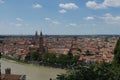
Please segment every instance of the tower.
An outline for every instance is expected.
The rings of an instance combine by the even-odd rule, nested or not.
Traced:
[[[35,32],[34,41],[34,42],[36,46],[39,42],[39,39],[37,31]]]
[[[10,68],[6,68],[5,70],[5,74],[11,74],[11,69]]]
[[[45,52],[45,51],[43,43],[44,44],[43,36],[42,32],[40,32],[39,43],[39,50],[41,53]]]

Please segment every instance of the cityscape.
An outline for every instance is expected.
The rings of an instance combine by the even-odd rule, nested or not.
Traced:
[[[47,0],[25,0],[27,1],[22,0],[18,1],[14,0],[0,0],[0,59],[0,80],[120,80],[120,10],[119,12],[120,6],[120,0],[55,0],[51,1]]]

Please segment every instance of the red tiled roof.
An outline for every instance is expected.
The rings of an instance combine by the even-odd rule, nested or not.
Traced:
[[[23,75],[19,75],[11,74],[1,74],[1,80],[22,80],[21,77],[22,79]]]

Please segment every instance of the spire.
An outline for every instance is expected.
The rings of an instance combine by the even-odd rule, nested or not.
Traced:
[[[42,37],[42,30],[40,33],[40,37]]]
[[[38,36],[38,32],[36,30],[35,34],[36,38]]]
[[[34,39],[35,38],[36,41],[38,38],[38,32],[36,30],[35,35]]]
[[[36,30],[34,38],[34,43],[37,44],[38,44],[38,38],[39,40],[38,33]]]
[[[44,43],[42,31],[40,32],[39,43],[39,50],[40,52],[44,52],[44,46],[43,45]]]

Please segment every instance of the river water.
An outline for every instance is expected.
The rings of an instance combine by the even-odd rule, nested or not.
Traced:
[[[64,73],[66,72],[66,70],[55,68],[40,66],[39,66],[31,64],[25,64],[16,62],[11,60],[2,59],[0,60],[1,64],[1,72],[4,73],[5,73],[5,68],[11,68],[11,73],[13,74],[17,74],[26,75],[26,80],[49,80],[50,78],[55,79],[57,74]]]

